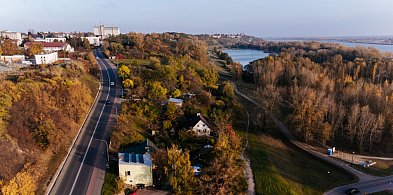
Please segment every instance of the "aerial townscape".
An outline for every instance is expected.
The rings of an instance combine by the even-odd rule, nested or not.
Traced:
[[[0,30],[0,195],[182,195],[201,194],[206,195],[286,195],[393,194],[393,27],[391,23],[393,2],[388,0],[362,1],[317,1],[297,0],[258,1],[248,0],[241,2],[232,0],[192,1],[169,0],[160,2],[146,1],[52,1],[3,0],[2,5]]]

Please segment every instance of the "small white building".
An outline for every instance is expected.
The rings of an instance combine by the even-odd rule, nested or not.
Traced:
[[[166,100],[161,104],[165,105],[169,103],[175,104],[176,106],[181,107],[183,106],[183,100],[181,99],[173,98],[169,98],[169,100]]]
[[[21,62],[25,61],[25,56],[23,55],[15,55],[11,56],[0,56],[0,61],[2,61],[7,62],[11,64],[16,63],[23,63]]]
[[[118,153],[118,157],[119,161],[118,160],[119,170],[119,176],[124,179],[125,183],[134,186],[153,186],[152,162],[150,153],[141,154],[129,153]]]
[[[80,37],[83,39],[81,40],[86,39],[87,39],[91,45],[98,46],[100,46],[101,42],[101,41],[100,37]]]
[[[38,55],[34,55],[35,59],[35,64],[39,65],[42,64],[51,64],[57,61],[58,59],[58,54],[57,52],[53,52],[53,53]]]
[[[192,129],[191,130],[198,136],[211,136],[212,132],[213,132],[213,128],[211,124],[199,113],[197,113],[196,117],[194,117],[191,121],[191,125]]]

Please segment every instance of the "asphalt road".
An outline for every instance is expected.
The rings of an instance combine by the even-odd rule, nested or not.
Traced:
[[[108,122],[114,115],[113,113],[117,112],[118,104],[114,105],[115,98],[120,96],[121,92],[121,88],[116,88],[120,85],[113,68],[103,57],[102,53],[95,51],[100,68],[102,77],[101,82],[101,89],[97,99],[90,113],[65,162],[58,176],[55,180],[53,187],[50,186],[47,191],[47,194],[60,195],[73,195],[86,194],[92,173],[94,169],[106,170],[107,157],[106,152],[107,146],[103,140],[106,140],[109,144],[109,136],[111,133],[111,126]],[[115,86],[110,85],[111,82],[116,82]],[[106,100],[110,100],[111,104],[106,104]]]
[[[385,177],[357,183],[338,187],[331,190],[323,194],[326,195],[333,195],[346,194],[346,190],[350,189],[351,188],[358,188],[360,192],[359,194],[369,194],[381,191],[388,190],[392,191],[393,189],[393,176],[387,176],[389,177]]]

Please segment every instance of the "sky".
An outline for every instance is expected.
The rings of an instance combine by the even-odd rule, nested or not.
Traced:
[[[260,37],[311,37],[393,35],[393,0],[60,0],[0,0],[0,30],[5,30],[27,32],[29,28],[38,31],[62,31],[66,32],[77,31],[91,32],[95,25],[103,24],[107,26],[119,26],[122,33],[131,32],[182,32],[194,34],[209,33],[243,33]]]

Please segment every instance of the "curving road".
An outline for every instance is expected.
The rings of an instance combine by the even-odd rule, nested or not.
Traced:
[[[112,125],[119,106],[119,97],[121,93],[121,88],[115,87],[120,86],[116,75],[117,73],[113,64],[104,58],[101,52],[95,51],[96,58],[100,68],[101,74],[101,86],[95,102],[91,110],[80,131],[70,149],[69,153],[53,179],[47,190],[47,194],[59,195],[100,194],[107,163],[107,147],[105,141],[108,143]],[[97,181],[97,173],[101,174],[100,181]],[[115,82],[116,86],[111,86],[110,82]],[[106,104],[106,100],[110,100],[111,104]],[[111,103],[116,102],[115,105]]]

